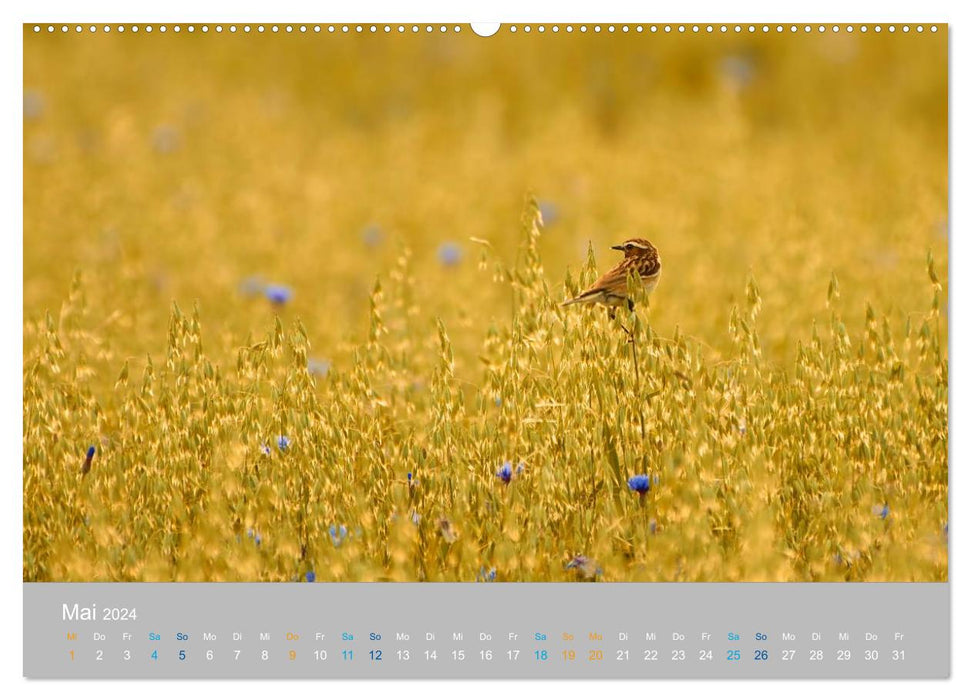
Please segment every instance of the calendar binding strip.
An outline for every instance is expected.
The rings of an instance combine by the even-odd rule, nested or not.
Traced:
[[[34,34],[93,34],[97,33],[190,34],[264,34],[398,34],[461,33],[464,25],[454,24],[304,24],[129,24],[27,24]],[[941,25],[933,23],[905,24],[828,24],[707,24],[701,23],[679,24],[556,24],[513,24],[501,26],[499,31],[511,34],[588,34],[643,33],[684,34],[761,34],[854,33],[934,33],[938,32]]]

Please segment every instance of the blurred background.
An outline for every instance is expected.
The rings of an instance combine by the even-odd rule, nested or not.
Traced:
[[[661,251],[665,274],[651,302],[650,323],[665,337],[678,328],[709,346],[714,360],[730,344],[727,319],[753,273],[764,303],[760,331],[769,361],[784,362],[810,333],[812,318],[827,319],[826,298],[832,272],[840,279],[842,312],[849,325],[862,320],[866,302],[899,321],[930,304],[925,259],[931,251],[947,290],[947,32],[899,34],[588,34],[502,32],[486,40],[471,33],[363,34],[98,33],[38,35],[24,27],[24,284],[25,350],[46,311],[56,314],[80,270],[87,303],[109,341],[100,353],[108,387],[125,359],[163,352],[172,300],[189,309],[198,300],[207,354],[229,363],[250,334],[263,335],[277,313],[304,320],[316,362],[350,362],[349,345],[367,337],[369,291],[406,247],[411,250],[417,312],[434,335],[434,317],[443,318],[455,345],[457,375],[479,382],[477,356],[491,319],[509,316],[509,289],[478,266],[483,238],[510,264],[516,256],[524,199],[535,195],[546,221],[540,249],[553,297],[565,298],[564,275],[579,271],[591,245],[602,271],[617,260],[608,246],[635,235],[649,238]]]

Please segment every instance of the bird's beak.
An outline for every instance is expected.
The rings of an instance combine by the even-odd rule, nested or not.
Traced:
[[[623,251],[625,248],[623,244],[619,244],[617,245],[611,246],[611,249]]]

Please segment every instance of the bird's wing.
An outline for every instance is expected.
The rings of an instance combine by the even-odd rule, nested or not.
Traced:
[[[565,306],[577,303],[605,301],[609,297],[626,296],[626,266],[622,262],[598,278],[592,285],[575,297],[561,304]]]
[[[627,292],[626,284],[627,266],[622,262],[601,276],[585,291],[580,295],[581,297],[603,293],[615,296],[625,296]]]

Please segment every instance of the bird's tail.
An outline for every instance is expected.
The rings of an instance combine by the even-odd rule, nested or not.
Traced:
[[[602,291],[598,289],[594,290],[589,290],[571,299],[565,301],[560,304],[561,307],[564,307],[580,303],[592,303],[598,301],[602,293]]]

